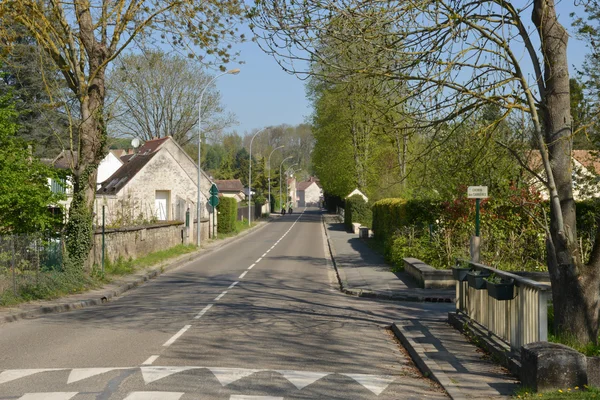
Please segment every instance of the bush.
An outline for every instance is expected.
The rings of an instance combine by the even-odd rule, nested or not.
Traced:
[[[219,203],[217,207],[218,214],[217,229],[219,233],[230,233],[235,231],[235,225],[237,217],[237,210],[238,204],[235,198],[225,197],[221,197]]]
[[[385,242],[390,240],[397,229],[406,224],[406,207],[405,209],[406,200],[398,198],[390,198],[381,200],[373,204],[372,209],[372,229],[376,239]]]
[[[346,229],[351,230],[353,222],[359,223],[364,226],[371,227],[372,223],[372,213],[371,209],[369,205],[363,198],[363,197],[358,194],[346,199],[346,203],[344,220]]]

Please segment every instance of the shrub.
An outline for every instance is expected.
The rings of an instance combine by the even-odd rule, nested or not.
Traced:
[[[235,224],[237,217],[237,209],[238,205],[237,201],[233,198],[227,197],[221,197],[217,208],[218,213],[217,229],[219,233],[230,233],[235,231]]]
[[[372,223],[372,213],[371,209],[369,205],[363,198],[363,197],[358,194],[346,199],[345,215],[344,220],[346,229],[351,230],[352,228],[352,223],[355,222],[359,223],[364,226],[371,227]]]

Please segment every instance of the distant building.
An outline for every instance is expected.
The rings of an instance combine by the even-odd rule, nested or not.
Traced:
[[[355,195],[359,195],[363,198],[365,202],[368,202],[368,197],[362,192],[357,188],[356,188],[347,196],[345,197],[347,198],[351,197]]]
[[[298,207],[302,207],[319,206],[323,198],[323,191],[320,185],[319,180],[314,177],[310,177],[307,181],[303,181],[298,183],[296,192],[298,201]]]
[[[215,180],[214,182],[219,190],[219,194],[225,197],[231,197],[235,198],[238,203],[246,199],[245,189],[242,183],[238,178],[233,180]]]

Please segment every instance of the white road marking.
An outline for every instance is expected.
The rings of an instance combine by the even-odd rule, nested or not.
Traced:
[[[202,367],[166,367],[158,366],[156,367],[152,366],[150,367],[140,367],[141,372],[145,383],[148,384],[161,379],[177,373],[200,368]]]
[[[226,368],[211,368],[207,368],[212,372],[219,381],[223,387],[233,382],[243,378],[257,372],[259,372],[262,370],[254,369]]]
[[[225,291],[223,292],[214,299],[214,301],[219,301],[226,293],[227,295],[227,291]]]
[[[256,263],[259,263],[262,259],[262,257],[258,259],[257,258]]]
[[[29,393],[22,396],[17,400],[69,400],[79,393],[77,392],[42,392],[40,393]]]
[[[4,383],[42,372],[63,370],[66,368],[53,368],[51,369],[23,369],[7,370],[0,373],[0,384]]]
[[[243,279],[245,275],[246,275],[248,271],[244,271],[238,278],[239,279]]]
[[[284,400],[284,398],[282,397],[262,396],[239,395],[231,395],[229,399],[230,400]]]
[[[240,282],[238,281],[236,281],[232,283],[228,288],[229,289],[233,288],[235,286]]]
[[[124,400],[178,400],[186,393],[182,392],[165,392],[155,391],[151,392],[147,391],[145,392],[133,392],[128,395]]]
[[[142,363],[142,365],[150,365],[154,363],[155,360],[159,358],[159,355],[151,355],[147,360]]]
[[[279,370],[275,372],[279,373],[298,388],[299,390],[310,384],[311,384],[329,374],[330,373],[317,372],[299,371]]]
[[[248,270],[252,269],[256,264],[255,263],[253,264],[248,267]]]
[[[353,379],[360,384],[377,395],[381,394],[387,387],[391,383],[397,378],[393,376],[383,376],[360,374],[341,374],[349,377]]]
[[[200,319],[213,305],[214,304],[209,304],[203,309],[199,312],[200,313],[193,318],[195,319]]]
[[[268,252],[268,251],[264,253],[261,257],[262,258],[266,256]]]
[[[123,369],[121,368],[81,368],[77,369],[73,369],[70,373],[66,384],[70,384],[87,378],[105,373],[114,370]]]
[[[191,326],[192,325],[186,325],[178,332],[166,342],[162,345],[165,347],[167,347],[174,343],[177,339],[185,333]]]

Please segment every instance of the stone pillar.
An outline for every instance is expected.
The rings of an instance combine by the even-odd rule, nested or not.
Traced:
[[[588,383],[587,374],[587,359],[585,355],[565,345],[548,342],[536,342],[524,345],[521,349],[521,380],[523,386],[532,388],[535,391],[548,391],[560,389],[571,388],[577,386],[582,387]]]

